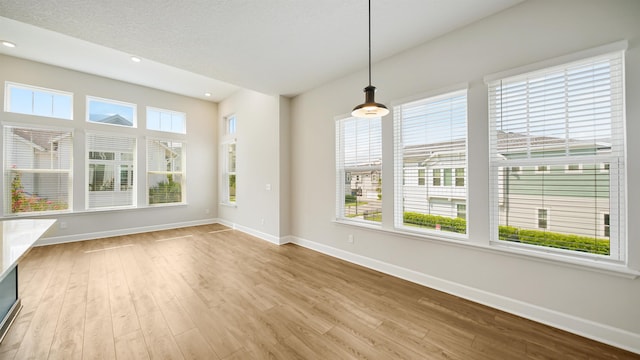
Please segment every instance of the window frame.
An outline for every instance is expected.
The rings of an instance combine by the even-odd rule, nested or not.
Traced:
[[[187,120],[186,113],[172,110],[155,107],[150,106],[146,106],[145,116],[146,128],[147,130],[156,131],[175,134],[187,134]],[[162,125],[162,114],[166,114],[172,117],[171,121],[173,121],[173,116],[175,115],[181,117],[182,121],[182,131],[163,130],[161,129]],[[157,112],[160,114],[159,125],[159,129],[150,128],[149,113],[151,111]]]
[[[187,204],[186,182],[187,180],[186,157],[187,145],[185,141],[176,139],[153,137],[145,137],[145,143],[146,155],[145,190],[146,206],[151,207],[174,206]],[[149,147],[151,142],[164,142],[179,143],[181,144],[180,165],[180,170],[155,170],[150,169],[150,163],[149,159],[150,155]],[[150,194],[150,175],[160,175],[171,176],[172,180],[176,174],[180,176],[180,182],[176,181],[180,186],[181,201],[177,202],[165,202],[151,203]]]
[[[490,162],[490,196],[491,208],[490,215],[491,227],[490,245],[496,248],[508,249],[530,255],[569,261],[585,261],[584,265],[593,266],[598,260],[613,263],[626,263],[627,241],[626,237],[627,217],[625,204],[627,200],[625,165],[627,159],[624,151],[627,139],[624,133],[626,122],[624,114],[625,98],[624,94],[625,82],[624,69],[626,41],[611,44],[531,65],[486,76],[485,81],[489,89]],[[536,74],[545,72],[549,74],[558,69],[568,69],[595,64],[600,60],[606,61],[611,60],[611,92],[612,102],[611,111],[612,147],[610,155],[603,155],[599,151],[590,156],[572,154],[564,161],[545,156],[523,160],[520,165],[535,165],[543,162],[550,166],[564,166],[568,162],[574,163],[594,164],[596,173],[599,162],[610,162],[610,182],[617,185],[610,187],[610,210],[612,222],[615,221],[617,226],[611,225],[610,249],[608,256],[599,254],[568,249],[537,245],[529,245],[499,240],[498,233],[499,216],[497,207],[501,197],[498,190],[498,181],[495,173],[501,166],[512,166],[516,162],[505,161],[506,158],[496,154],[493,148],[496,131],[492,113],[496,109],[492,103],[492,86],[504,79],[529,77],[535,79]],[[594,226],[600,227],[599,219]],[[608,172],[601,167],[601,172]],[[616,219],[612,220],[615,212]]]
[[[96,211],[115,210],[137,208],[137,182],[138,184],[137,163],[138,141],[136,136],[95,131],[87,131],[85,138],[85,172],[86,176],[85,197],[85,209],[88,211]],[[102,206],[94,207],[90,206],[91,200],[91,193],[99,190],[90,190],[91,174],[91,165],[113,165],[114,182],[112,190],[105,190],[104,195],[109,195],[105,192],[111,192],[115,195],[123,192],[122,187],[122,174],[121,165],[131,165],[127,171],[132,179],[131,189],[131,204]],[[122,154],[126,153],[122,151],[113,150],[114,160],[106,159],[91,159],[91,153],[108,153],[112,151],[100,151],[92,150],[89,144],[90,136],[97,136],[119,138],[133,140],[134,146],[131,153],[132,157],[131,161],[122,159]],[[114,164],[108,164],[107,161],[112,161]]]
[[[221,198],[220,202],[222,205],[233,206],[237,206],[237,139],[232,139],[221,143],[221,150],[222,158],[221,162],[222,166],[221,177]],[[228,153],[231,146],[234,148],[234,158],[233,171],[231,171]],[[235,186],[233,195],[231,193],[230,179],[232,175],[234,178]]]
[[[25,115],[65,120],[74,120],[74,94],[71,92],[37,86],[31,85],[8,81],[5,81],[4,112]],[[33,92],[55,96],[61,96],[69,98],[69,116],[67,117],[54,116],[52,108],[52,115],[45,115],[37,114],[33,112],[29,113],[12,111],[11,106],[12,89],[28,90]],[[32,111],[34,105],[32,103]],[[53,106],[53,99],[52,104]]]
[[[394,120],[393,124],[394,136],[393,153],[395,165],[394,176],[396,180],[394,184],[395,200],[393,214],[395,231],[425,236],[467,241],[469,237],[469,221],[465,219],[465,233],[456,232],[457,225],[452,225],[448,230],[438,224],[433,228],[422,226],[418,227],[405,224],[405,213],[415,213],[407,209],[405,191],[411,191],[397,180],[401,170],[406,169],[405,156],[411,151],[410,146],[405,149],[403,136],[404,122],[411,128],[417,126],[428,133],[443,126],[448,127],[454,126],[458,134],[449,136],[441,140],[425,138],[424,146],[438,145],[438,148],[424,157],[436,156],[441,152],[444,160],[435,158],[433,166],[426,167],[427,178],[425,182],[428,193],[435,191],[431,198],[421,199],[411,205],[418,210],[423,209],[417,214],[435,215],[444,210],[452,220],[458,219],[458,205],[462,199],[467,206],[469,199],[467,184],[469,140],[468,127],[468,84],[461,84],[393,102]],[[438,109],[446,103],[448,115],[443,117],[442,124],[419,123],[419,118],[437,116],[430,112]],[[464,185],[456,186],[456,172],[458,168],[464,169]],[[443,199],[447,201],[447,205],[439,204]],[[465,109],[463,115],[457,114],[461,109]],[[464,120],[462,125],[453,122]],[[464,144],[454,145],[457,141]]]
[[[51,127],[32,124],[8,124],[2,124],[4,176],[5,181],[3,186],[4,206],[2,210],[5,216],[19,217],[70,213],[73,212],[73,171],[74,129],[63,127]],[[16,129],[14,128],[32,131],[54,131],[65,132],[70,138],[70,148],[68,151],[68,168],[41,169],[35,168],[19,168],[13,165],[9,166],[8,156],[12,154],[8,149],[9,144],[6,139],[8,129]],[[14,185],[13,181],[14,177],[10,176],[11,172],[15,172],[20,171],[24,174],[67,174],[67,188],[66,209],[54,210],[15,212],[12,211]],[[60,139],[55,141],[56,145],[55,153],[59,153]],[[17,141],[28,142],[28,140],[19,140]],[[39,196],[34,195],[36,198],[41,199]]]
[[[99,126],[113,126],[125,128],[129,128],[134,129],[138,127],[137,120],[137,104],[125,102],[123,101],[103,98],[95,96],[87,95],[85,104],[86,106],[85,121],[89,124],[95,124]],[[119,124],[106,123],[98,121],[94,121],[90,120],[91,110],[91,102],[93,101],[104,104],[114,105],[126,107],[130,108],[132,111],[132,125],[130,126]]]
[[[382,117],[358,118],[346,114],[335,118],[335,137],[336,195],[335,220],[341,222],[346,222],[376,228],[382,228],[382,212],[383,202],[382,183],[383,179],[382,144]],[[366,155],[356,152],[345,153],[346,147],[355,145],[346,145],[344,136],[348,132],[344,128],[353,122],[357,136],[361,133],[357,133],[358,122],[365,123],[368,129],[366,137],[368,145]],[[364,202],[360,197],[365,196],[365,191],[367,196],[372,196],[375,191],[380,202],[380,211],[374,211],[370,213],[366,210],[362,212],[362,218],[359,218],[358,204]],[[345,164],[345,155],[355,156],[357,160],[361,155],[368,159],[366,164],[351,166]],[[355,197],[354,215],[349,217],[351,209],[347,204],[347,195]],[[374,173],[378,172],[376,184],[371,183],[372,176],[369,176],[369,183],[367,188],[365,184],[365,175]],[[375,160],[376,152],[371,153],[372,144],[380,149],[380,158]],[[347,174],[353,180],[345,185]],[[350,191],[349,195],[346,190],[348,185]],[[356,143],[362,140],[355,138]],[[366,218],[370,215],[374,220]],[[379,213],[380,221],[376,220]],[[353,172],[359,173],[354,176]],[[378,180],[381,186],[377,185]]]

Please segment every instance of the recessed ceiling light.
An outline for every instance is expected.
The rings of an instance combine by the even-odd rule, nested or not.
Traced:
[[[131,58],[131,62],[132,61],[136,63],[142,62],[141,61],[141,59],[140,58],[135,56],[131,56],[130,60]]]
[[[4,40],[1,40],[0,42],[1,42],[3,46],[11,48],[15,48],[16,46],[16,44],[12,42]]]
[[[211,93],[207,92],[204,94],[204,96],[209,97],[213,96],[212,95]]]

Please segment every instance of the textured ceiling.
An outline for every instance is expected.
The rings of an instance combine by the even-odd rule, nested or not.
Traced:
[[[172,68],[189,80],[188,73],[202,81],[202,77],[211,80],[207,91],[214,93],[212,99],[217,100],[226,96],[238,86],[272,94],[293,96],[329,81],[367,67],[367,1],[345,0],[108,0],[99,1],[77,0],[0,0],[0,16],[7,18],[0,22],[0,38],[17,42],[12,37],[25,39],[44,36],[40,41],[50,43],[61,41],[64,47],[60,54],[38,58],[37,49],[23,49],[23,43],[14,49],[0,49],[1,53],[52,63],[58,58],[68,67],[155,87],[160,87],[136,78],[135,73],[145,66],[157,67],[156,82]],[[373,0],[372,5],[373,61],[383,59],[516,4],[523,0]],[[91,46],[98,53],[112,51],[111,55],[134,54],[144,59],[135,70],[128,70],[131,64],[112,66],[121,72],[120,76],[100,73],[108,70],[90,66],[93,61],[86,51]],[[22,24],[27,24],[51,31],[45,32]],[[76,55],[64,61],[65,52]],[[201,96],[201,88],[195,93],[189,96]],[[74,53],[76,45],[85,50]],[[100,67],[105,67],[105,61],[97,61]]]

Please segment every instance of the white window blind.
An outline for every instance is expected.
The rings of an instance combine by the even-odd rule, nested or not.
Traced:
[[[625,219],[625,158],[623,66],[624,52],[616,52],[488,82],[490,127],[493,239],[499,239],[500,243],[534,249],[541,247],[559,249],[554,251],[576,254],[598,254],[617,260],[624,259]]]
[[[461,90],[394,106],[395,184],[395,226],[407,230],[425,232],[444,232],[466,234],[466,210],[467,196],[467,90]]]
[[[147,139],[147,173],[148,201],[150,205],[174,203],[181,203],[185,202],[185,170],[184,166],[185,144],[177,141],[156,139]]]
[[[381,118],[358,118],[350,117],[336,121],[336,150],[337,218],[377,222],[381,222],[382,216],[382,141]]]
[[[136,138],[113,134],[87,133],[87,205],[87,209],[130,207],[136,205],[136,197],[134,177],[134,170],[136,155]]]
[[[4,126],[4,150],[5,180],[4,184],[5,214],[27,214],[37,212],[47,212],[66,211],[71,209],[72,148],[73,138],[71,130],[58,130],[28,127],[22,127]]]

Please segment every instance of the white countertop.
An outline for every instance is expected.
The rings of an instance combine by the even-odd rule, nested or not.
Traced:
[[[35,243],[56,221],[55,219],[20,219],[18,220],[10,220],[0,221],[1,246],[0,249],[0,271],[1,269],[0,281],[16,266],[19,261]]]

